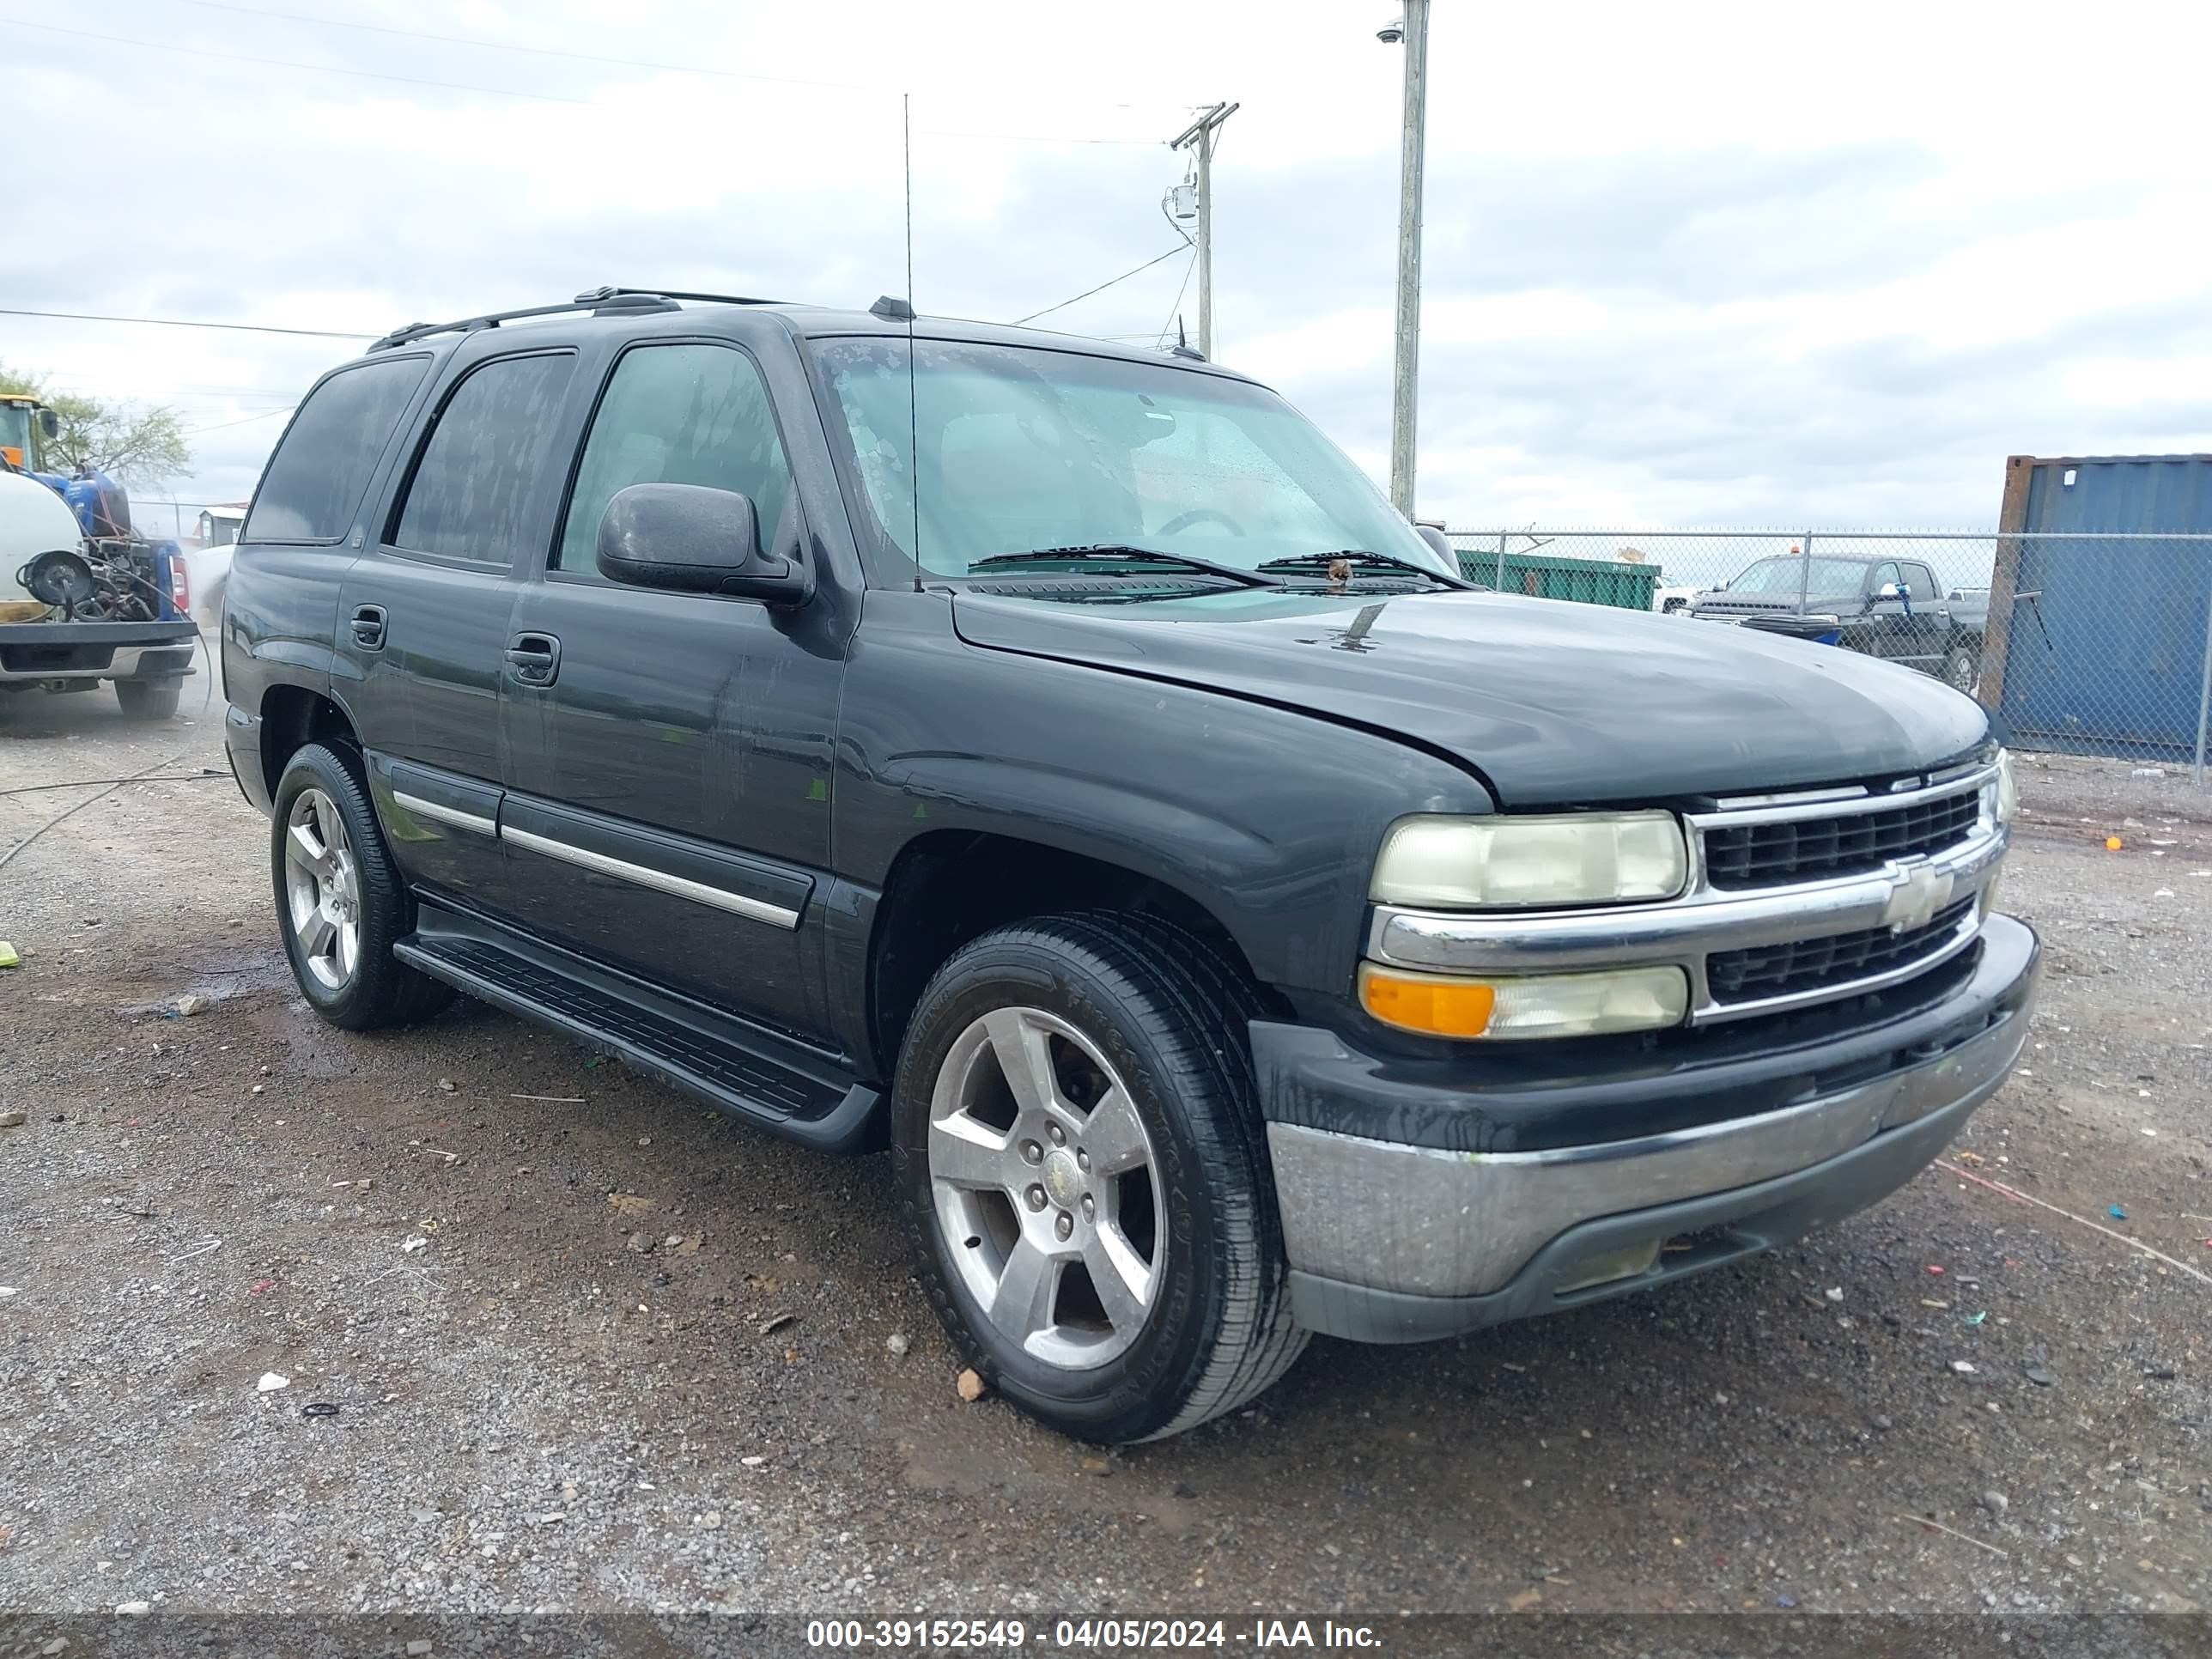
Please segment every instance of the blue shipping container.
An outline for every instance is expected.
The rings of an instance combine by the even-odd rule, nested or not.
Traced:
[[[2212,606],[2212,541],[2069,539],[2094,533],[2212,534],[2212,455],[2016,459],[2011,465],[2030,469],[2025,489],[2008,487],[2001,532],[2051,532],[2019,543],[2013,593],[2012,605],[1998,710],[2009,740],[2023,747],[2185,761],[2194,754],[2205,659],[2208,606]],[[2006,598],[2001,568],[1994,602]]]

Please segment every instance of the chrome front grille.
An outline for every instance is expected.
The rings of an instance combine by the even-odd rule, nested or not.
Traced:
[[[1712,996],[1717,1003],[1730,1005],[1846,986],[1937,957],[1958,939],[1962,926],[1973,920],[1978,900],[1970,897],[1948,905],[1925,926],[1899,932],[1883,926],[1744,950],[1713,951],[1706,957],[1706,978]]]
[[[1993,815],[1997,769],[1984,764],[1879,794],[1859,787],[1721,801],[1711,811],[1686,814],[1692,872],[1687,891],[1674,900],[1546,913],[1448,912],[1377,905],[1366,952],[1375,961],[1425,972],[1484,975],[1556,973],[1644,965],[1680,965],[1688,978],[1692,1024],[1710,1024],[1837,1000],[1907,981],[1961,953],[1978,937],[1985,896],[2008,844],[2008,831]]]
[[[1982,812],[1978,792],[1964,792],[1911,804],[1807,818],[1706,825],[1703,832],[1705,874],[1711,885],[1733,890],[1786,885],[1878,870],[1893,860],[1929,855],[1959,844],[1975,833]]]

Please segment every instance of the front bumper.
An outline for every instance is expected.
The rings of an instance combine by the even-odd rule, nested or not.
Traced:
[[[1254,1035],[1296,1314],[1311,1329],[1367,1341],[1422,1340],[1648,1287],[1773,1246],[1875,1202],[1923,1168],[2004,1079],[2026,1040],[2040,958],[2033,931],[2008,917],[1988,918],[1972,969],[1942,1001],[1892,1025],[1809,1052],[1799,1048],[1716,1068],[1709,1083],[1739,1103],[1736,1115],[1626,1138],[1500,1152],[1469,1149],[1465,1138],[1441,1135],[1435,1082],[1407,1083],[1389,1063],[1365,1060],[1328,1033],[1255,1023]],[[1587,1081],[1571,1091],[1577,1121],[1650,1121],[1652,1079],[1634,1077],[1613,1086],[1610,1111]],[[1348,1131],[1398,1124],[1427,1146]],[[1474,1116],[1487,1097],[1470,1091],[1462,1103]]]

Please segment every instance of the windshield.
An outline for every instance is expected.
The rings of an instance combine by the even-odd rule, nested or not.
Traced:
[[[34,462],[30,439],[33,410],[23,404],[0,403],[0,450],[6,451],[14,465],[29,469]]]
[[[868,499],[889,542],[915,557],[932,574],[960,576],[995,555],[1112,544],[1194,557],[1251,570],[1268,560],[1357,548],[1457,575],[1394,510],[1369,477],[1275,394],[1241,381],[1174,367],[1045,349],[920,339],[910,403],[905,338],[877,337],[830,339],[814,346],[842,413]],[[909,478],[919,470],[919,514]]]
[[[1862,562],[1815,558],[1774,558],[1757,562],[1741,574],[1725,590],[1731,593],[1771,595],[1795,595],[1801,592],[1825,595],[1855,594],[1860,591],[1867,566]]]

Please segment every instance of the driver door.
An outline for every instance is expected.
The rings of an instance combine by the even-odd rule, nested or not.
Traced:
[[[809,949],[830,850],[826,759],[842,671],[842,652],[815,635],[827,623],[821,605],[781,613],[750,599],[617,585],[596,568],[596,531],[609,499],[631,483],[669,481],[739,491],[753,500],[770,550],[800,559],[803,516],[765,381],[751,353],[720,337],[638,341],[615,357],[578,455],[568,504],[543,563],[519,593],[502,692],[512,770],[502,818],[516,912],[532,931],[655,984],[805,1037],[828,1029]]]
[[[1894,560],[1871,565],[1867,573],[1865,592],[1870,654],[1892,661],[1909,659],[1912,651],[1911,626],[1900,568]]]

